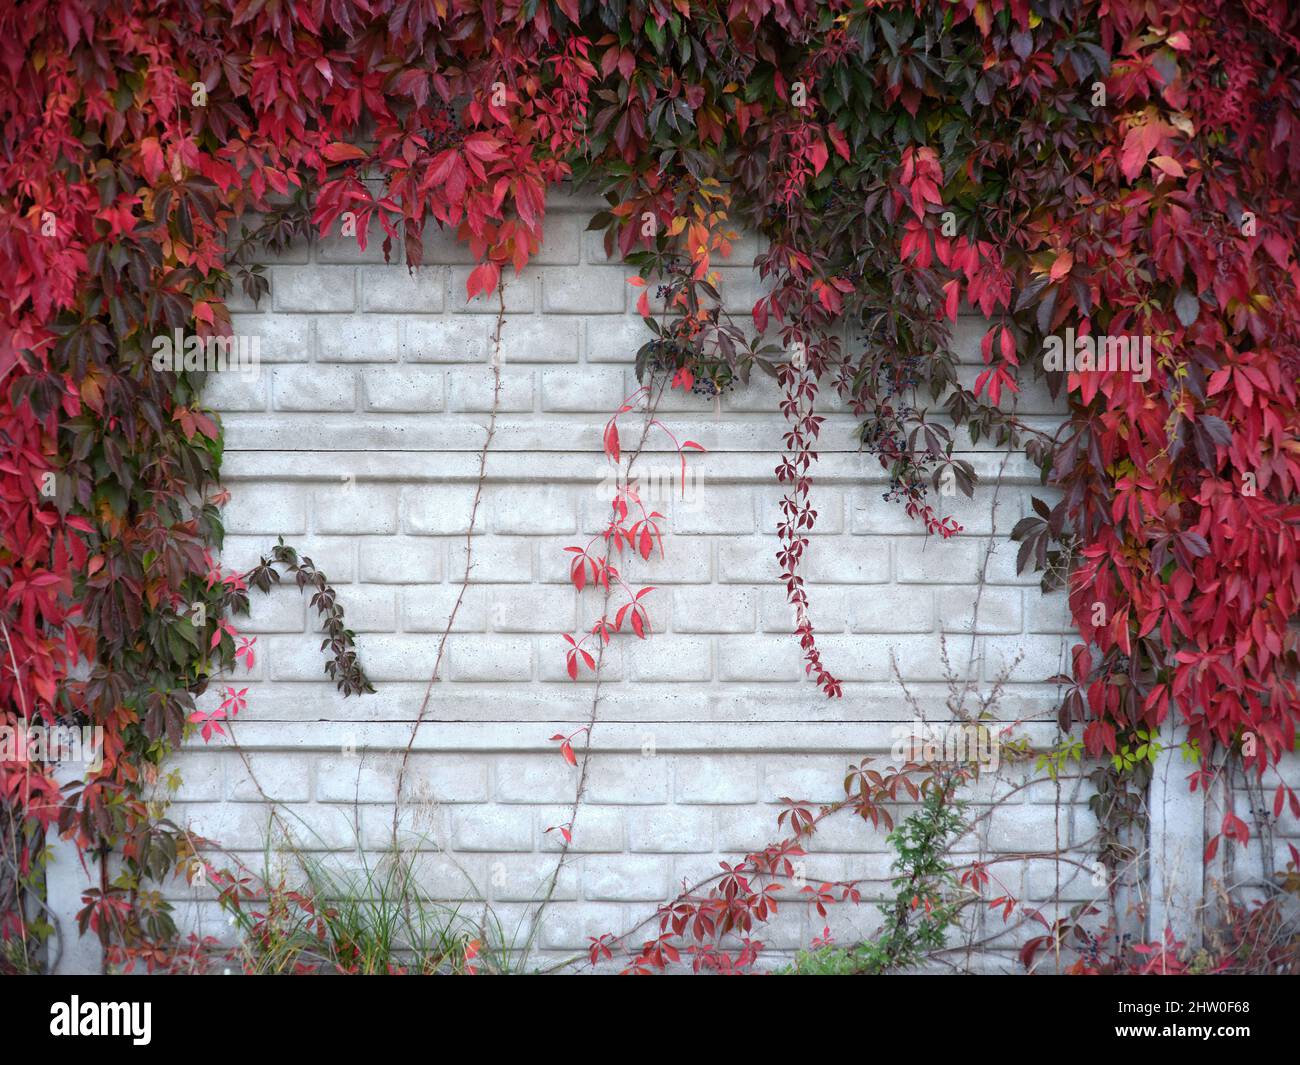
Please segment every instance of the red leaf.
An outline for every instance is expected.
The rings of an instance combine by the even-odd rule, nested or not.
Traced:
[[[344,142],[333,142],[325,147],[322,151],[322,155],[327,161],[336,163],[351,160],[363,160],[369,157],[367,153],[358,147]]]
[[[603,443],[605,452],[613,462],[619,463],[621,456],[620,440],[616,422],[612,419],[606,424]]]
[[[154,184],[165,168],[165,159],[160,143],[156,137],[145,137],[140,143],[140,147],[143,173],[149,184]]]
[[[808,154],[813,165],[814,174],[819,174],[825,167],[829,157],[829,154],[825,145],[820,142],[813,142],[808,147]]]
[[[467,297],[472,299],[481,292],[485,294],[495,290],[498,284],[500,273],[500,268],[496,263],[489,262],[478,265],[470,274],[467,281]]]
[[[836,151],[845,161],[849,161],[851,157],[848,144],[842,133],[834,123],[831,123],[827,130],[828,135]]]

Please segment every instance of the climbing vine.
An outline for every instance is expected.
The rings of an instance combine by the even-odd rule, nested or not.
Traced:
[[[942,508],[942,484],[972,492],[975,472],[957,454],[984,439],[1026,452],[1059,495],[1017,529],[1022,559],[1066,585],[1078,635],[1059,718],[1093,756],[1122,756],[1176,714],[1203,756],[1191,782],[1208,786],[1215,750],[1233,753],[1259,778],[1295,745],[1300,444],[1296,229],[1300,210],[1296,10],[1280,0],[940,0],[613,0],[311,0],[293,5],[247,0],[35,0],[0,10],[0,640],[0,710],[6,722],[80,722],[104,729],[104,764],[65,790],[42,763],[0,763],[0,795],[12,828],[1,936],[25,936],[24,891],[39,880],[46,833],[70,834],[85,853],[119,852],[124,872],[93,901],[87,921],[131,945],[164,931],[123,904],[176,853],[175,836],[151,816],[144,789],[187,729],[213,721],[194,704],[206,678],[253,654],[231,622],[230,586],[211,572],[222,538],[221,423],[202,406],[203,370],[156,362],[157,337],[228,338],[230,293],[265,294],[257,253],[315,233],[350,233],[418,266],[426,223],[450,228],[477,256],[467,295],[489,295],[540,248],[547,188],[569,178],[601,189],[610,204],[592,223],[661,296],[686,299],[681,328],[655,331],[638,364],[719,389],[757,369],[777,377],[788,427],[776,476],[784,487],[779,558],[809,675],[829,697],[841,686],[816,645],[801,568],[814,521],[820,397],[837,394],[860,420],[859,442],[891,475],[890,497],[939,537],[961,532]],[[735,225],[766,238],[757,265],[769,288],[752,310],[752,327],[780,351],[741,343],[710,314]],[[1019,421],[1008,399],[1039,376],[1065,401],[1067,416],[1050,435]],[[949,330],[964,304],[986,319],[979,376],[963,380]],[[1134,342],[1131,365],[1097,368],[1116,338]],[[340,683],[358,680],[343,636],[333,636]],[[1300,801],[1278,781],[1274,811]],[[304,583],[315,580],[290,557],[275,557]]]

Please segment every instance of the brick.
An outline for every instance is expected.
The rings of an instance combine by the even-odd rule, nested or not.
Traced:
[[[890,581],[889,547],[881,541],[829,539],[812,540],[800,563],[804,577],[808,582],[832,584],[880,584]]]
[[[269,594],[252,591],[249,599],[250,615],[238,619],[237,627],[240,632],[249,634],[303,632],[305,623],[305,596],[295,587],[273,587]]]
[[[491,881],[491,863],[486,859],[470,855],[419,854],[412,863],[411,876],[423,895],[430,899],[456,903],[481,900]],[[504,862],[512,859],[504,856],[496,860]]]
[[[1070,612],[1068,599],[1063,589],[1046,595],[1036,588],[1024,589],[1025,617],[1025,628],[1030,633],[1072,633],[1076,631]]]
[[[506,854],[489,861],[487,874],[493,900],[498,901],[540,902],[549,896],[553,902],[576,900],[579,896],[579,870],[573,866],[561,867],[551,892],[552,878],[556,876],[556,856],[543,854],[531,855]]]
[[[448,536],[468,534],[476,492],[474,486],[446,485],[410,486],[401,489],[401,499],[404,531],[411,534]],[[476,521],[481,532],[486,526],[486,509],[481,501]]]
[[[258,338],[259,356],[261,363],[292,363],[309,361],[312,350],[313,324],[311,318],[280,313],[251,315],[231,314],[231,332],[237,335]]]
[[[583,882],[585,899],[601,901],[666,901],[668,896],[668,863],[660,856],[619,857],[607,858],[598,863],[591,863],[584,869]]]
[[[561,370],[541,370],[542,394],[542,410],[556,412],[595,412],[605,418],[620,406],[622,401],[633,389],[628,389],[622,369],[591,368],[580,374],[568,368]],[[643,464],[639,463],[637,471],[641,475]]]
[[[302,485],[266,483],[262,484],[240,484],[232,489],[231,499],[222,510],[222,522],[228,534],[243,534],[289,535],[305,533],[310,490]],[[269,550],[269,544],[262,550]]]
[[[576,623],[576,592],[568,588],[521,586],[513,588],[506,587],[494,592],[489,614],[492,629],[497,632],[532,633],[552,634],[571,631]]]
[[[663,533],[664,554],[653,553],[649,560],[638,561],[636,572],[639,580],[657,587],[665,585],[697,585],[710,583],[712,569],[712,547],[705,538],[682,537],[668,530]]]
[[[183,782],[181,792],[187,802],[218,801],[225,796],[225,765],[232,760],[229,753],[223,754],[184,750],[170,756],[168,764],[170,770],[178,771]]]
[[[543,296],[542,307],[543,313],[578,314],[622,314],[626,307],[627,273],[620,267],[581,267],[576,269],[544,268],[539,271]]]
[[[597,675],[580,662],[577,678],[570,678],[567,669],[566,646],[552,640],[542,643],[539,664],[539,680],[547,683],[567,685],[596,683]],[[605,648],[603,658],[599,655],[593,638],[585,645],[599,664],[599,678],[602,683],[620,682],[625,679],[624,654],[624,645],[636,637],[624,635],[615,637],[614,642]]]
[[[356,568],[355,564],[356,542],[352,537],[295,537],[292,544],[302,558],[310,558],[315,566],[326,574],[331,584],[346,584],[355,580]],[[264,535],[254,536],[226,535],[220,558],[224,568],[245,571],[257,564],[262,557],[268,556],[275,541]],[[276,528],[276,535],[285,532],[284,525]],[[243,492],[243,485],[236,491]]]
[[[1058,813],[1053,806],[1021,805],[1001,805],[992,811],[987,828],[988,846],[994,853],[1028,851],[1054,851],[1058,849],[1057,832]],[[1060,843],[1062,847],[1068,840],[1068,824],[1062,823],[1060,830]]]
[[[778,582],[782,568],[777,559],[779,540],[774,536],[741,538],[720,541],[718,545],[718,574],[720,582],[750,584],[756,581]]]
[[[881,900],[892,897],[891,882],[896,873],[891,866],[895,856],[892,851],[887,853],[867,854],[852,854],[842,859],[845,877],[852,880],[863,880],[863,897],[872,900]]]
[[[306,266],[300,267],[278,266],[271,270],[271,293],[274,311],[305,312],[328,312],[351,311],[355,309],[355,270],[351,267]]]
[[[539,265],[575,265],[579,262],[583,232],[586,226],[586,216],[577,213],[547,211],[541,247],[531,261]]]
[[[735,682],[759,682],[798,681],[803,675],[803,657],[797,642],[793,638],[775,642],[768,636],[719,637],[717,651],[719,680]]]
[[[818,646],[825,666],[834,676],[843,681],[864,682],[884,681],[892,678],[889,663],[889,645],[883,640],[831,634],[818,637]],[[789,640],[791,646],[796,646],[795,641]],[[812,614],[815,620],[815,603]]]
[[[735,314],[750,312],[757,301],[769,291],[769,287],[763,283],[757,272],[747,266],[720,267],[717,271],[719,278],[719,290],[723,298],[723,306],[729,311]]]
[[[675,508],[672,518],[672,529],[679,534],[733,534],[750,533],[754,531],[754,509],[752,497],[748,489],[740,487],[709,485],[704,489],[705,507],[682,508],[679,514]]]
[[[269,812],[259,804],[227,803],[178,804],[169,809],[168,815],[176,824],[186,825],[191,832],[197,835],[220,841],[225,848],[259,850],[269,833]]]
[[[442,574],[444,547],[442,541],[407,537],[402,537],[379,541],[365,541],[361,546],[361,580],[387,584],[425,584],[440,581]]]
[[[502,364],[575,362],[577,358],[578,338],[578,319],[507,316],[502,329],[500,355]]]
[[[427,683],[432,673],[437,654],[437,641],[424,636],[359,633],[356,640],[359,658],[368,675],[377,685],[384,682],[414,682]],[[313,645],[311,649],[322,666],[323,662],[321,652]],[[273,671],[278,660],[273,658]],[[296,679],[310,679],[301,676]]]
[[[266,409],[270,374],[259,367],[251,372],[234,371],[216,372],[207,375],[203,391],[203,402],[212,409],[221,412],[241,412],[262,411]]]
[[[1024,897],[1026,901],[1047,902],[1056,899],[1072,902],[1093,900],[1104,897],[1110,874],[1104,866],[1100,867],[1101,884],[1094,885],[1093,880],[1096,858],[1095,854],[1061,855],[1061,860],[1031,859],[1024,863]]]
[[[771,806],[737,805],[717,808],[714,812],[717,846],[723,851],[744,854],[758,850],[787,834],[776,825],[776,819]]]
[[[588,231],[583,233],[583,261],[592,264],[601,264],[620,261],[620,256],[616,246],[612,255],[605,253],[604,239],[606,235],[604,231]]]
[[[396,596],[393,589],[369,586],[359,586],[340,594],[336,603],[344,610],[344,622],[346,627],[358,632],[395,632],[397,615]],[[312,631],[323,632],[323,622],[314,607],[310,616]],[[305,601],[308,597],[294,589],[295,593]]]
[[[852,596],[850,602],[850,627],[854,633],[923,633],[933,631],[935,625],[934,596],[928,589],[894,585],[888,585],[881,587],[875,587]],[[815,607],[819,600],[810,592],[810,597]]]
[[[572,841],[567,848],[573,853],[616,853],[624,850],[623,817],[625,811],[618,807],[604,807],[584,804],[580,807],[576,821],[572,827]],[[545,829],[569,823],[572,813],[571,802],[561,806],[542,806],[536,808],[536,822],[542,852],[558,852],[566,845],[559,829],[547,833]]]
[[[584,903],[580,906],[553,907],[546,912],[541,928],[540,943],[545,948],[562,950],[570,954],[575,952],[584,953],[590,946],[590,940],[600,936],[612,928],[621,928],[625,926],[625,907],[616,903],[601,902],[597,903]]]
[[[391,853],[394,845],[394,830],[396,826],[396,842],[402,853],[419,859],[421,852],[438,852],[450,849],[450,807],[410,797],[409,777],[403,791],[404,797],[394,825],[393,806],[391,802],[358,805],[348,804],[358,812],[365,845],[372,850]],[[457,853],[455,857],[469,868],[473,868],[479,861],[473,857]]]
[[[577,784],[576,776],[570,766],[553,752],[543,755],[513,756],[497,757],[494,765],[495,793],[498,803],[561,803],[572,800]]]
[[[686,804],[742,804],[757,802],[757,764],[749,756],[719,757],[692,757],[679,759],[676,768],[676,802]]]
[[[711,810],[670,806],[639,807],[626,813],[626,822],[628,849],[632,852],[669,853],[675,852],[706,853],[713,849],[713,823]]]
[[[405,321],[401,349],[404,361],[415,363],[484,363],[489,355],[489,328],[487,322],[459,317],[449,317],[442,319],[416,319]]]
[[[652,336],[641,319],[633,316],[597,316],[587,320],[585,324],[585,358],[589,363],[611,362],[633,364],[637,352]]]
[[[525,638],[502,636],[464,636],[447,642],[444,662],[447,678],[458,682],[473,681],[501,682],[506,681],[528,681],[532,676],[532,640]]]
[[[366,363],[396,363],[399,355],[398,322],[371,315],[350,315],[346,316],[321,316],[316,319],[317,355],[319,362]]]
[[[465,803],[486,802],[488,798],[487,760],[478,755],[446,754],[433,754],[414,752],[409,759],[403,789],[404,802]]]
[[[1013,588],[1003,588],[984,585],[935,590],[935,596],[940,628],[952,632],[1005,633],[1019,633],[1022,627],[1021,590]]]
[[[995,680],[1005,672],[1008,680],[1017,682],[1044,683],[1051,677],[1070,670],[1069,647],[1074,640],[1066,636],[1046,635],[991,637],[984,640],[985,659],[984,668],[985,680]]]
[[[864,854],[889,851],[884,827],[877,829],[859,817],[831,817],[819,824],[817,832],[812,836],[807,845],[808,850],[815,853],[848,854]],[[910,811],[905,807],[890,808],[896,824],[901,824]]]
[[[507,487],[487,487],[483,495],[492,531],[499,534],[567,534],[576,532],[577,525],[575,496],[568,488],[548,486],[523,486],[514,485]]]
[[[490,369],[459,368],[450,376],[448,408],[456,412],[480,413],[492,410],[497,387],[496,378]],[[521,372],[514,368],[503,368],[500,374],[500,385],[497,406],[498,413],[529,412],[534,408],[533,376],[529,370]]]
[[[755,593],[752,589],[732,588],[720,590],[709,587],[687,587],[672,589],[673,613],[673,631],[681,633],[747,633],[755,630]]]
[[[486,536],[474,538],[472,558],[472,580],[484,583],[524,583],[532,580],[533,543],[528,539],[519,537]],[[448,548],[448,573],[456,580],[460,580],[465,572],[467,545],[463,537],[453,541]]]
[[[678,637],[657,632],[648,639],[629,642],[625,650],[632,677],[637,681],[648,682],[683,683],[709,681],[712,673],[711,640],[698,637]],[[644,599],[654,628],[659,622],[656,610],[655,592]]]
[[[932,537],[900,537],[893,542],[896,570],[896,580],[901,583],[932,583],[961,584],[974,583],[978,580],[983,562],[985,546],[976,542],[959,538],[945,541]],[[876,542],[885,543],[877,538]]]
[[[601,804],[634,805],[649,803],[666,803],[669,798],[671,765],[668,758],[663,756],[594,754],[588,767],[587,799],[591,802]]]
[[[362,372],[363,403],[366,410],[377,412],[401,412],[422,413],[442,411],[444,406],[444,376],[442,372],[413,369],[384,368],[379,370],[366,370]]]
[[[944,681],[951,677],[963,680],[972,679],[978,666],[979,642],[975,644],[976,661],[972,664],[971,655],[972,649],[971,638],[955,635],[950,638],[916,635],[890,640],[884,649],[886,664],[892,654],[904,681]],[[888,667],[886,677],[893,677],[893,669]]]
[[[319,532],[330,534],[394,533],[398,530],[398,492],[396,486],[384,484],[375,485],[349,484],[338,487],[318,490],[316,494],[316,525]]]
[[[771,799],[787,796],[800,801],[806,800],[818,803],[838,801],[844,797],[843,781],[849,758],[832,756],[787,754],[767,762],[763,769],[761,793]]]
[[[359,753],[354,755],[342,754],[316,759],[317,784],[316,797],[321,802],[358,803],[391,803],[395,802],[400,757]],[[404,795],[408,791],[403,783]]]
[[[843,632],[850,602],[857,608],[859,601],[868,603],[883,590],[874,587],[869,590],[849,589],[845,587],[806,586],[809,603],[807,613],[817,633]],[[796,608],[789,601],[786,589],[782,587],[760,589],[760,624],[763,632],[792,634],[796,630],[798,619]]]
[[[1018,544],[1004,541],[996,545],[988,560],[986,570],[988,584],[1020,585],[1028,587],[1039,588],[1042,577],[1042,573],[1035,573],[1031,565],[1023,573],[1017,573],[1015,567],[1018,550]]]
[[[475,264],[477,260],[466,243],[457,239],[454,230],[445,229],[438,223],[431,219],[425,224],[422,234],[422,262],[429,265],[438,264]]]
[[[277,368],[272,371],[272,391],[275,409],[282,411],[328,412],[352,412],[357,406],[357,385],[355,371],[350,368],[303,365],[290,367]]]
[[[440,585],[402,588],[402,628],[409,632],[445,632],[453,606],[460,595],[460,585]],[[466,588],[457,613],[452,632],[483,632],[487,625],[486,599],[483,588]]]
[[[457,851],[519,852],[533,850],[534,843],[532,817],[526,808],[494,805],[453,809],[451,814],[452,846]]]
[[[412,270],[400,265],[362,267],[359,271],[359,278],[363,311],[393,313],[429,313],[443,311],[447,281],[447,270],[442,267],[421,266]]]

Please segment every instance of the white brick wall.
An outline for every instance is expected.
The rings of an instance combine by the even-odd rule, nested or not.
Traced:
[[[1017,577],[1007,533],[1024,512],[1038,476],[1020,456],[966,448],[984,480],[974,499],[951,507],[970,532],[948,543],[925,539],[897,506],[883,502],[884,472],[851,446],[852,419],[829,404],[813,498],[821,514],[805,568],[826,665],[846,682],[844,699],[828,703],[805,678],[776,564],[776,464],[782,428],[772,384],[758,374],[750,388],[718,403],[673,395],[663,415],[676,433],[710,449],[690,460],[702,498],[665,503],[667,561],[632,567],[636,582],[658,586],[647,601],[655,633],[646,643],[617,638],[609,650],[587,795],[541,943],[557,956],[586,947],[586,936],[627,930],[689,879],[778,837],[775,802],[784,794],[815,802],[838,798],[845,764],[890,747],[890,724],[914,716],[891,672],[891,655],[932,718],[942,720],[948,672],[989,682],[1003,663],[1021,654],[1000,709],[1038,742],[1051,742],[1055,692],[1041,681],[1064,668],[1069,626],[1061,596],[1043,599],[1033,579]],[[236,330],[261,336],[266,365],[255,382],[217,378],[207,392],[226,424],[227,567],[246,568],[282,534],[334,582],[378,694],[344,701],[323,674],[314,614],[293,590],[253,600],[258,661],[237,733],[263,789],[320,837],[301,836],[305,847],[348,849],[356,826],[370,847],[387,843],[398,754],[407,745],[464,566],[465,536],[491,397],[489,342],[495,299],[464,300],[468,253],[444,237],[427,241],[431,261],[414,274],[333,240],[271,266],[272,296],[260,309],[239,303]],[[568,587],[566,545],[582,541],[605,520],[600,431],[615,404],[636,387],[631,362],[643,335],[621,268],[583,231],[592,205],[564,198],[553,202],[543,254],[506,288],[501,402],[474,539],[474,569],[414,751],[405,787],[430,852],[427,884],[451,898],[488,899],[501,914],[520,916],[552,869],[559,842],[545,828],[566,821],[576,779],[547,738],[586,723],[593,686],[566,678],[561,633],[592,622],[599,603]],[[250,859],[261,846],[267,818],[239,757],[220,743],[178,756],[185,781],[177,814]],[[1087,791],[1072,782],[1059,819],[1053,790],[1027,791],[978,825],[961,847],[971,853],[1077,846],[1089,862]],[[807,865],[810,879],[854,876],[889,877],[884,834],[848,818],[826,823]],[[821,919],[792,902],[763,939],[788,952],[821,931]],[[1007,886],[1043,900],[1055,878],[1054,862],[1000,867]],[[834,909],[829,921],[841,942],[876,929],[873,909]],[[186,918],[219,935],[225,929],[204,893],[176,889]],[[741,312],[752,302],[756,279],[741,259],[724,282]],[[1048,427],[1053,405],[1032,387],[1019,400],[1023,416]],[[957,332],[961,350],[977,360],[979,325],[965,321]],[[983,802],[1016,786],[1013,766],[979,791]],[[1068,898],[1091,897],[1087,882],[1063,865]],[[676,462],[654,449],[642,459],[642,472]],[[973,608],[989,542],[993,543],[977,617]]]

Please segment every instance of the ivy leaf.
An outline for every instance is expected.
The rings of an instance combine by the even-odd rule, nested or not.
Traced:
[[[368,158],[367,153],[357,146],[343,142],[333,142],[325,147],[322,151],[322,156],[329,162],[338,163],[351,160],[363,160]]]
[[[1200,303],[1196,296],[1187,290],[1182,288],[1175,298],[1174,307],[1177,318],[1184,327],[1189,327],[1197,320],[1200,310]]]

